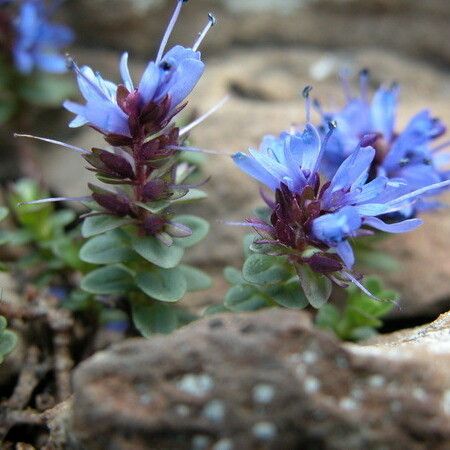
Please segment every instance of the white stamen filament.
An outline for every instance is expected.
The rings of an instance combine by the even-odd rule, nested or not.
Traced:
[[[25,134],[20,134],[14,133],[14,137],[20,137],[33,139],[61,146],[74,151],[81,154],[91,154],[91,152],[87,150],[80,147],[75,146],[59,141],[47,138],[41,137]]]
[[[82,197],[59,197],[47,198],[26,202],[22,202],[18,203],[18,206],[29,205],[47,203],[57,202],[68,201],[81,202],[88,201],[92,199],[90,196],[84,196]]]
[[[209,31],[216,23],[216,19],[214,15],[210,13],[208,15],[208,22],[201,33],[199,35],[192,48],[193,51],[197,51],[199,47]]]
[[[182,136],[204,121],[218,110],[228,101],[230,97],[228,95],[225,97],[208,111],[190,124],[185,127],[181,129],[179,135]]]
[[[196,147],[182,146],[177,146],[173,145],[175,146],[167,146],[166,149],[171,150],[180,151],[184,151],[196,153],[214,154],[217,155],[225,155],[230,156],[234,154],[234,152],[222,151],[206,149],[201,149]]]
[[[183,4],[186,0],[177,0],[177,4],[168,25],[160,45],[156,59],[156,64],[158,64],[161,60],[170,37],[172,33],[177,21],[181,11]]]
[[[111,98],[95,83],[90,78],[85,75],[75,62],[73,58],[68,54],[66,56],[67,64],[68,68],[72,70],[77,74],[75,75],[82,77],[100,96],[109,101],[111,101]],[[96,79],[98,80],[97,76]]]
[[[450,146],[450,141],[447,141],[443,143],[432,149],[432,153],[437,152],[441,150]]]

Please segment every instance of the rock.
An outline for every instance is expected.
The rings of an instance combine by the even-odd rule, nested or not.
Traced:
[[[269,0],[220,0],[213,2],[209,0],[195,0],[184,9],[180,22],[175,29],[173,42],[180,42],[189,45],[205,22],[207,13],[211,8],[219,20],[217,29],[208,36],[208,42],[205,48],[208,53],[218,53],[239,43],[248,46],[305,44],[330,48],[345,47],[353,48],[370,47],[383,47],[390,50],[394,49],[412,55],[432,59],[444,64],[450,60],[450,49],[441,43],[450,39],[450,31],[447,25],[450,17],[450,7],[446,0],[423,1],[417,0]],[[90,47],[94,45],[113,47],[121,51],[128,49],[147,57],[155,52],[163,34],[163,30],[176,0],[79,0],[67,4],[66,15],[76,30],[80,42]]]
[[[87,360],[75,370],[73,425],[74,435],[86,449],[214,449],[359,449],[446,449],[450,438],[450,353],[449,314],[427,327],[361,346],[344,344],[313,327],[305,313],[276,309],[250,314],[214,316],[197,322],[166,337],[129,340]]]

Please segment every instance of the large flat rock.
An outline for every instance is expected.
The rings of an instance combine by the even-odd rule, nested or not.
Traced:
[[[392,336],[366,346],[343,344],[312,326],[305,313],[282,310],[267,310],[251,314],[217,316],[199,321],[166,337],[130,340],[96,355],[79,366],[74,375],[75,395],[73,417],[73,432],[85,449],[210,449],[214,450],[267,449],[406,449],[446,449],[450,438],[450,340],[448,315],[424,329],[411,331],[412,338]]]

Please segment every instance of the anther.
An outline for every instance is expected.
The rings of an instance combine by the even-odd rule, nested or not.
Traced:
[[[311,91],[312,91],[313,87],[309,85],[308,85],[306,86],[305,86],[302,92],[302,94],[303,98],[307,99],[308,98]]]

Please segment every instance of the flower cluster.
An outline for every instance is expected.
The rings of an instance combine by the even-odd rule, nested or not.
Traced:
[[[270,219],[252,218],[240,224],[253,227],[261,237],[255,242],[263,253],[274,255],[286,255],[296,269],[303,287],[304,269],[306,265],[315,273],[324,275],[341,286],[353,281],[364,289],[358,280],[358,276],[351,272],[355,259],[349,239],[373,233],[371,229],[394,233],[400,233],[412,230],[421,224],[421,220],[416,218],[398,220],[394,223],[387,223],[383,217],[413,207],[414,203],[423,195],[449,185],[450,181],[442,181],[416,189],[407,187],[407,180],[379,175],[369,178],[377,153],[376,147],[379,136],[372,134],[361,138],[351,153],[340,163],[332,176],[321,176],[328,147],[339,127],[335,122],[330,122],[326,136],[322,137],[314,126],[308,122],[304,131],[296,131],[275,136],[265,136],[259,150],[250,150],[249,154],[237,153],[232,157],[239,168],[275,192],[275,200],[263,193],[263,197],[270,209]]]
[[[65,58],[59,52],[73,41],[73,33],[68,27],[52,23],[50,19],[58,3],[47,4],[44,0],[25,0],[19,3],[19,10],[16,17],[7,7],[14,2],[2,1],[3,9],[1,19],[2,34],[5,38],[2,47],[9,52],[18,71],[23,74],[30,74],[35,68],[45,72],[56,73],[66,72]]]
[[[330,113],[322,111],[317,101],[316,105],[324,121],[322,129],[330,121],[335,121],[338,125],[337,130],[329,140],[324,157],[323,171],[330,177],[334,174],[346,157],[351,154],[362,137],[370,134],[374,135],[373,147],[376,153],[371,166],[370,177],[383,176],[393,180],[400,179],[404,181],[402,190],[404,194],[449,179],[450,172],[446,167],[450,161],[449,155],[438,152],[447,145],[433,145],[433,142],[444,134],[446,130],[444,124],[427,110],[420,111],[412,118],[402,132],[396,132],[395,125],[398,103],[399,86],[395,84],[389,87],[379,87],[371,100],[369,96],[369,74],[366,69],[360,72],[360,93],[356,98],[352,95],[347,77],[343,74],[343,84],[347,99],[346,105],[339,111]],[[440,206],[438,202],[428,200],[429,196],[438,194],[431,190],[427,196],[423,196],[411,207],[401,211],[402,216],[411,217],[421,211]]]
[[[198,48],[209,30],[215,23],[215,18],[210,14],[207,24],[191,49],[177,45],[165,54],[165,47],[185,1],[178,0],[174,13],[164,36],[155,61],[150,60],[137,86],[133,83],[128,66],[128,54],[124,53],[119,61],[122,83],[118,85],[105,79],[97,72],[86,66],[79,68],[72,58],[68,61],[70,68],[75,72],[80,91],[85,101],[84,105],[67,100],[63,105],[77,116],[70,123],[71,128],[88,125],[104,135],[106,141],[113,146],[111,150],[93,148],[89,150],[63,145],[82,154],[83,158],[90,164],[89,170],[95,172],[99,180],[107,184],[116,186],[114,191],[90,184],[91,196],[80,198],[61,198],[48,200],[93,200],[97,205],[90,215],[107,215],[129,219],[128,223],[138,226],[142,234],[155,236],[167,245],[171,245],[174,238],[190,236],[191,230],[183,224],[171,222],[169,214],[165,210],[170,203],[186,196],[193,185],[183,184],[193,170],[187,163],[179,163],[178,155],[181,150],[191,149],[183,145],[189,131],[214,111],[217,107],[181,130],[172,119],[188,104],[185,100],[202,76],[205,67]]]

